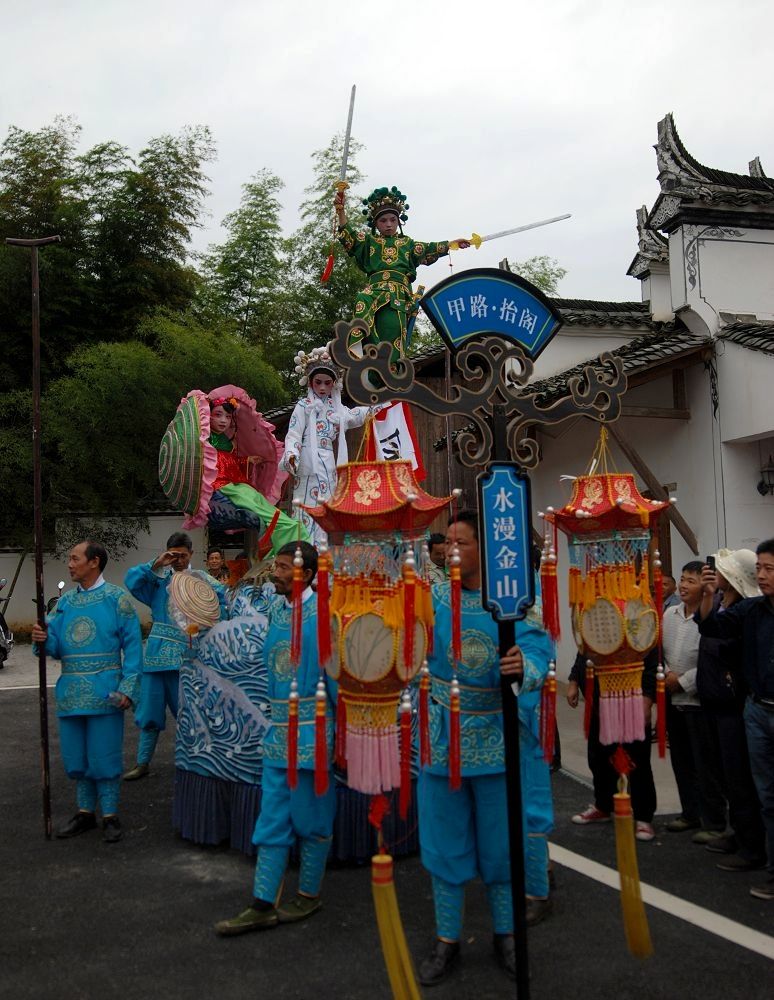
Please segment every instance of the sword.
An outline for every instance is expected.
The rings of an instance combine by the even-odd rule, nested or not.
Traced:
[[[344,192],[349,186],[346,176],[354,108],[356,89],[356,85],[353,84],[351,92],[341,165],[338,180],[335,184],[336,192]],[[335,243],[337,226],[336,217],[334,211],[333,232],[330,252],[327,258],[324,270],[320,279],[322,283],[327,283],[331,275],[334,265],[334,258],[333,247]]]
[[[554,217],[483,236],[473,233],[470,239],[470,243],[478,249],[482,243],[536,228],[567,219],[571,217],[571,213],[568,213]],[[450,250],[456,250],[460,249],[459,245],[456,241],[452,241],[449,245]]]

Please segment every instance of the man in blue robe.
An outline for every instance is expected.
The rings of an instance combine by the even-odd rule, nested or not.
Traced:
[[[427,987],[444,981],[458,958],[462,926],[465,883],[478,876],[485,882],[493,923],[495,956],[508,975],[515,977],[514,921],[512,907],[500,673],[512,676],[519,696],[522,749],[522,790],[525,814],[532,813],[529,829],[537,830],[544,797],[534,795],[533,768],[538,760],[534,705],[521,705],[522,697],[540,691],[552,654],[552,644],[545,631],[529,621],[516,623],[516,644],[502,658],[498,654],[498,626],[482,606],[477,514],[461,511],[448,527],[446,552],[459,551],[462,586],[462,660],[456,672],[460,687],[461,773],[463,786],[455,792],[449,788],[449,712],[451,681],[454,674],[450,583],[433,587],[435,617],[434,652],[429,661],[431,676],[430,733],[432,750],[431,763],[420,774],[418,795],[421,860],[432,877],[437,937],[430,955],[419,966],[419,980]],[[526,837],[527,893],[548,897],[546,838]]]
[[[124,780],[136,780],[147,776],[160,733],[165,729],[167,709],[177,719],[179,700],[179,676],[180,666],[189,649],[189,639],[176,623],[169,608],[168,589],[173,573],[188,570],[193,552],[192,538],[185,532],[174,532],[168,540],[166,550],[153,561],[130,568],[125,577],[125,585],[134,598],[151,609],[153,622],[146,645],[139,703],[135,716],[135,724],[141,728],[136,765],[124,775]],[[225,604],[225,588],[207,574],[201,573],[218,593],[222,608]]]
[[[252,841],[258,846],[252,905],[232,919],[217,922],[215,932],[226,937],[305,919],[321,908],[320,890],[332,839],[337,794],[332,770],[333,724],[336,686],[320,669],[317,641],[317,597],[310,586],[317,572],[317,551],[306,541],[282,546],[276,556],[271,578],[278,594],[271,606],[264,646],[272,724],[263,742],[264,762],[261,807]],[[322,679],[326,689],[326,722],[328,769],[328,791],[318,797],[314,789],[316,691]],[[297,543],[302,550],[304,578],[301,661],[296,669],[290,661],[293,564]],[[291,683],[295,678],[298,688],[298,716],[297,787],[290,789],[288,782],[288,720]],[[300,846],[299,890],[293,900],[278,906],[290,850],[298,839]]]
[[[44,627],[36,623],[32,630],[33,643],[44,644],[47,655],[61,660],[62,670],[55,692],[61,751],[66,774],[76,781],[78,813],[55,833],[58,838],[71,838],[96,827],[97,801],[102,812],[103,839],[110,844],[121,839],[122,833],[117,813],[121,775],[124,710],[137,701],[142,667],[142,639],[139,620],[126,591],[105,581],[103,575],[108,555],[101,544],[87,539],[72,548],[67,568],[77,588],[62,595]]]

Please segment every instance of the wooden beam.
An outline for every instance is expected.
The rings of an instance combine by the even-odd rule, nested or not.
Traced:
[[[688,405],[685,378],[685,369],[674,369],[672,373],[673,393],[673,406],[677,409],[687,409]]]
[[[621,412],[621,416],[677,419],[686,420],[690,419],[690,411],[685,408],[649,407],[622,405]]]
[[[662,500],[670,499],[659,480],[627,439],[621,430],[612,422],[606,425],[608,431],[647,486],[655,499]],[[670,504],[666,511],[670,519],[693,553],[698,556],[699,550],[695,534],[675,506]]]

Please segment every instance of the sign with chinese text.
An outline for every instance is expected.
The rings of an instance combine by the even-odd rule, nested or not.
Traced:
[[[482,605],[498,621],[523,618],[534,601],[534,576],[532,561],[530,480],[526,474],[520,474],[516,466],[505,462],[493,462],[477,477],[480,525],[480,544],[482,579]]]
[[[450,349],[457,350],[471,337],[484,334],[497,334],[520,345],[531,359],[535,360],[550,341],[562,322],[558,311],[539,289],[519,276],[503,270],[487,268],[465,270],[439,283],[421,300],[421,305]]]

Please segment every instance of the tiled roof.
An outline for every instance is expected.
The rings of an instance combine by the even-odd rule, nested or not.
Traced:
[[[774,322],[733,322],[724,327],[719,333],[718,337],[732,342],[751,350],[754,350],[769,354],[774,354]]]
[[[667,117],[670,123],[671,138],[678,152],[688,166],[694,171],[710,182],[719,185],[753,191],[769,192],[774,193],[774,179],[764,176],[753,176],[714,169],[703,165],[690,154],[685,147],[675,127],[673,117],[670,113]]]

